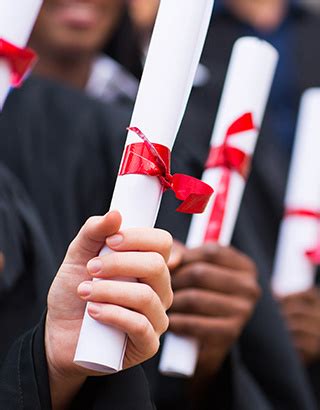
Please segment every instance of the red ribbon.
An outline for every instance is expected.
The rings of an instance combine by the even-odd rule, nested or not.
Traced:
[[[5,58],[9,62],[12,71],[11,84],[14,87],[21,85],[25,75],[35,62],[37,57],[34,51],[28,48],[20,48],[14,45],[3,39],[0,39],[0,58]]]
[[[285,213],[285,217],[301,217],[312,218],[318,220],[320,223],[320,211],[316,211],[300,208],[302,209],[288,209]],[[320,239],[319,237],[318,243],[314,249],[308,250],[305,253],[306,257],[307,256],[311,263],[317,266],[320,265]]]
[[[236,172],[244,178],[247,178],[250,170],[251,156],[237,148],[233,147],[229,145],[229,140],[231,136],[244,132],[257,129],[256,128],[253,121],[253,117],[252,113],[246,113],[231,124],[226,133],[224,143],[220,146],[211,148],[206,165],[206,169],[213,168],[222,167],[223,170],[218,189],[205,236],[205,242],[212,241],[218,241],[221,233],[225,211],[227,198],[229,193],[232,171]]]
[[[134,143],[127,146],[124,155],[119,175],[121,176],[126,175],[133,174],[153,176],[158,178],[162,186],[164,191],[171,189],[175,194],[177,199],[183,201],[176,211],[186,213],[192,214],[205,212],[204,211],[213,192],[213,190],[210,186],[195,178],[182,174],[177,174],[171,175],[170,170],[170,165],[171,153],[168,147],[160,144],[152,144],[142,132],[137,127],[130,127],[129,130],[137,134],[143,141],[142,143]]]

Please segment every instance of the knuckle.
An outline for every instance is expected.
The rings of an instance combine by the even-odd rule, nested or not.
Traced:
[[[166,263],[162,255],[158,253],[154,252],[151,252],[150,255],[152,271],[156,274],[162,274],[166,267]]]
[[[148,320],[145,316],[141,316],[136,322],[134,330],[137,337],[138,336],[140,338],[145,338],[148,333],[149,333],[150,325]]]
[[[141,290],[140,299],[141,304],[146,305],[154,305],[156,302],[157,296],[156,294],[150,286],[146,284],[141,284],[140,286]]]
[[[71,255],[76,252],[77,248],[76,241],[76,239],[75,239],[71,241],[67,249],[67,255]]]
[[[163,334],[168,330],[169,326],[169,319],[167,315],[165,313],[159,329],[159,334],[161,335]]]
[[[247,301],[242,301],[237,304],[237,313],[240,320],[242,322],[246,321],[251,314],[253,309],[253,304]]]
[[[161,231],[162,235],[162,238],[163,248],[167,251],[169,252],[173,245],[173,238],[171,234],[168,232],[163,230]]]
[[[100,218],[96,216],[93,216],[89,217],[86,221],[84,225],[85,230],[86,229],[90,227],[91,227],[96,224],[96,223]]]
[[[248,276],[250,277],[244,278],[243,278],[242,282],[243,294],[247,295],[250,299],[250,300],[257,301],[261,295],[261,289],[256,277]]]
[[[193,265],[189,272],[189,286],[195,287],[199,285],[202,282],[204,274],[205,274],[205,267],[204,263],[197,263]]]
[[[208,242],[202,246],[202,251],[204,259],[208,261],[211,261],[212,257],[218,252],[220,248],[219,247],[217,244]]]
[[[259,276],[258,275],[258,269],[256,263],[249,257],[245,255],[242,257],[244,257],[247,267],[248,272],[249,272],[255,277]]]
[[[159,350],[160,346],[160,341],[158,337],[156,336],[154,336],[152,340],[153,341],[150,341],[149,345],[148,358],[151,358],[156,355]]]
[[[185,303],[185,307],[187,310],[188,311],[194,311],[198,305],[199,303],[198,291],[191,289],[186,291]]]
[[[227,325],[226,332],[226,337],[229,342],[230,343],[234,342],[239,336],[241,332],[241,327],[238,320],[230,320],[229,324]]]
[[[174,294],[171,288],[170,286],[166,295],[166,298],[164,302],[164,306],[167,311],[171,306],[172,306],[174,298]]]
[[[261,298],[262,294],[262,290],[259,284],[257,283],[255,283],[255,285],[253,293],[254,300],[257,301]]]

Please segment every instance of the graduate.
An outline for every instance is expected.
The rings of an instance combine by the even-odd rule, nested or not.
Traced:
[[[133,103],[138,89],[138,80],[142,73],[142,65],[138,39],[129,17],[125,0],[104,0],[100,2],[86,1],[61,2],[57,0],[45,0],[31,37],[30,44],[37,52],[40,58],[33,72],[46,77],[52,78],[80,89],[84,89],[88,94],[107,102],[111,102],[116,100]]]

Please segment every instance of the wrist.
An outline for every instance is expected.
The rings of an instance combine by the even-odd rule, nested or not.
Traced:
[[[50,329],[47,322],[45,332],[45,351],[48,370],[49,384],[51,397],[52,407],[53,410],[64,410],[68,408],[86,380],[87,377],[73,364],[72,359],[73,356],[68,355],[67,350],[62,343],[58,343],[54,329]]]

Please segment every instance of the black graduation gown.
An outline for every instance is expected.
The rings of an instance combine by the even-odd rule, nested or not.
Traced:
[[[30,79],[24,87],[11,95],[5,108],[0,126],[2,134],[10,131],[11,137],[0,141],[0,157],[21,179],[36,205],[50,239],[59,251],[56,256],[57,261],[61,258],[69,241],[85,218],[90,215],[104,212],[109,203],[116,171],[120,160],[125,134],[124,130],[129,121],[129,113],[123,113],[122,108],[104,107],[87,99],[79,93],[59,87],[52,83],[39,79]],[[269,399],[251,372],[246,369],[246,363],[234,353],[230,356],[232,372],[227,364],[215,382],[215,387],[226,376],[219,390],[223,397],[220,408],[248,409],[245,403],[250,396],[251,409],[270,408]],[[300,368],[296,366],[296,359],[286,338],[282,338],[282,324],[277,311],[273,308],[271,297],[264,298],[267,309],[271,303],[272,318],[264,316],[261,320],[274,320],[281,325],[274,328],[275,333],[280,328],[280,336],[271,340],[271,345],[283,355],[285,365],[295,377],[288,381],[289,387],[284,391],[282,403],[287,404],[281,408],[289,408],[293,401],[300,404],[300,409],[310,409],[308,395]],[[191,146],[181,139],[177,144],[174,167],[176,171],[187,170],[195,175],[200,174],[207,147],[204,140],[203,146],[198,140],[196,151],[190,135]],[[184,239],[189,219],[174,212],[174,207],[165,205],[161,222],[162,227],[170,227],[177,238]],[[188,408],[189,402],[185,398],[185,391],[176,391],[180,398],[178,408]],[[210,407],[216,403],[216,395],[211,395],[204,405]],[[160,403],[158,392],[162,390],[162,384],[156,383],[156,392],[157,404]],[[288,377],[282,373],[278,377],[284,384]],[[19,120],[12,125],[14,114]],[[204,156],[199,162],[199,154]],[[169,192],[167,197],[170,202],[171,197]],[[274,396],[278,394],[276,386]],[[279,348],[279,339],[283,339],[281,343]],[[18,145],[20,150],[14,150]]]
[[[56,266],[60,265],[68,245],[88,216],[102,214],[108,209],[111,194],[113,189],[116,170],[120,164],[113,151],[118,139],[122,148],[130,113],[120,106],[110,108],[88,98],[80,92],[58,86],[54,83],[40,78],[30,78],[21,88],[16,90],[9,96],[0,119],[1,150],[0,159],[22,182],[36,207],[55,254]]]
[[[46,302],[47,293],[51,282],[51,278],[55,271],[52,255],[46,236],[33,206],[21,185],[13,175],[0,164],[0,249],[5,255],[5,268],[0,274],[0,321],[2,330],[0,336],[0,361],[14,340],[29,329],[37,324],[43,312]]]
[[[50,168],[49,160],[45,167],[51,179],[45,179],[39,169],[41,162],[46,163],[46,158],[37,156],[39,151],[35,150],[35,159],[28,154],[24,157],[28,165],[37,159],[37,164],[33,169],[34,175],[28,167],[22,169],[29,172],[30,182],[36,182],[29,189],[39,203],[43,224],[17,178],[1,165],[0,170],[0,249],[6,255],[5,269],[0,275],[0,318],[2,329],[0,336],[0,408],[8,410],[40,410],[51,409],[51,403],[44,346],[44,317],[34,329],[27,331],[38,323],[45,309],[47,292],[60,260],[70,241],[85,217],[74,209],[77,217],[61,225],[59,229],[55,226],[62,216],[60,210],[66,215],[71,206],[75,204],[78,196],[67,195],[68,190],[75,190],[67,175],[62,192],[56,189],[61,181],[58,164]],[[153,410],[153,406],[147,381],[141,366],[131,369],[112,376],[97,378],[89,378],[72,404],[72,409]],[[12,115],[6,125],[1,131],[1,141],[11,150],[16,153],[23,149],[23,143],[16,150],[15,130],[30,148],[28,136],[39,136],[39,131],[34,132],[31,124],[40,126],[41,119],[45,125],[44,118],[40,115],[29,122],[28,110],[13,104]],[[90,211],[94,214],[96,210],[94,201],[95,189],[94,183],[95,173],[92,172],[92,186],[87,183],[84,195],[91,205]],[[78,183],[81,188],[83,174],[77,174],[77,159],[71,155],[67,163],[58,163],[75,171],[74,177],[79,179]],[[77,138],[81,139],[81,133],[76,132],[68,148],[77,152]],[[54,144],[45,151],[49,158],[55,159]],[[90,155],[94,149],[89,142],[81,148]],[[52,195],[46,196],[46,190],[38,191],[42,181]],[[36,107],[43,100],[35,98],[31,106]],[[97,163],[97,156],[93,155],[93,162],[89,166],[95,167]],[[48,214],[58,207],[54,220]],[[108,185],[104,182],[99,188],[98,194]],[[5,112],[0,121],[7,121]],[[57,138],[53,130],[52,138]],[[57,246],[56,253],[51,251]],[[57,133],[63,139],[65,135]],[[41,174],[40,182],[36,178]],[[60,149],[63,156],[64,151]]]
[[[4,410],[51,410],[51,401],[45,352],[43,343],[44,337],[44,318],[39,325],[25,334],[18,340],[14,344],[0,367],[0,408]],[[154,410],[147,382],[142,367],[138,366],[115,375],[104,377],[95,377],[89,378],[71,405],[69,410]]]

